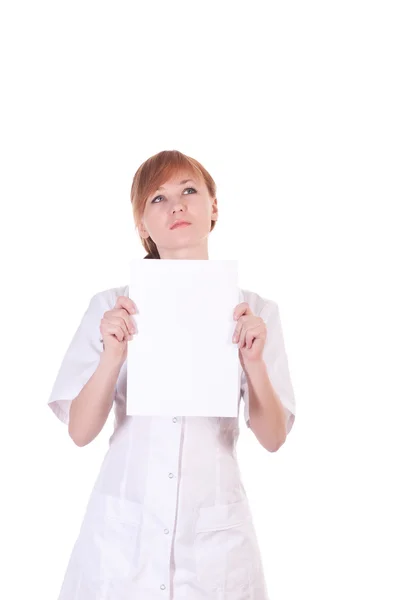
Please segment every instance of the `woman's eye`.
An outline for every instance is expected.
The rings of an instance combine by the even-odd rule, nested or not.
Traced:
[[[154,202],[159,198],[163,198],[163,196],[161,195],[157,196],[150,202],[152,203],[156,203],[158,202]],[[184,192],[187,190],[193,190],[194,193],[196,193],[196,189],[191,187],[187,188],[186,189],[185,187]],[[190,195],[189,193],[188,195]]]

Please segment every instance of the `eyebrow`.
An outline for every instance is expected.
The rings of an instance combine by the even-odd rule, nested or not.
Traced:
[[[191,182],[195,183],[195,181],[191,179],[185,179],[187,180],[182,180],[179,185],[182,185],[188,182],[193,181]],[[161,186],[157,189],[159,190],[164,189],[164,188],[165,187]]]

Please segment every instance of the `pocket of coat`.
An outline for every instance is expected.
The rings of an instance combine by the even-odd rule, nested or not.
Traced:
[[[104,494],[95,494],[91,498],[87,508],[79,536],[78,549],[78,558],[83,572],[89,581],[95,582],[108,580],[131,579],[136,573],[139,568],[140,547],[142,512],[142,505],[132,501]]]
[[[253,560],[252,523],[246,499],[235,503],[200,508],[195,530],[195,561],[198,581],[205,591],[223,590],[229,592],[239,589],[243,594],[244,590],[249,591],[251,578],[251,560]]]

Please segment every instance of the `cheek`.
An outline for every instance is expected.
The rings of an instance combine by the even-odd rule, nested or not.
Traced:
[[[212,212],[211,205],[204,203],[202,198],[202,200],[194,205],[191,210],[192,214],[196,216],[196,222],[207,225],[211,220],[211,216]]]
[[[147,229],[150,233],[155,234],[158,232],[162,231],[162,225],[165,221],[165,216],[158,206],[158,210],[154,211],[148,210],[145,216],[145,225]]]
[[[196,229],[199,233],[208,232],[210,228],[211,219],[211,215],[209,214],[205,211],[202,211],[194,217],[195,221]]]

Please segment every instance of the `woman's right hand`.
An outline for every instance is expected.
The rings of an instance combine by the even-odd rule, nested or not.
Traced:
[[[131,315],[137,312],[135,304],[129,297],[123,296],[119,296],[113,309],[105,312],[101,320],[100,327],[104,348],[103,353],[114,361],[123,363],[127,356],[127,349],[128,341],[132,340],[134,333],[137,333],[136,325]]]

